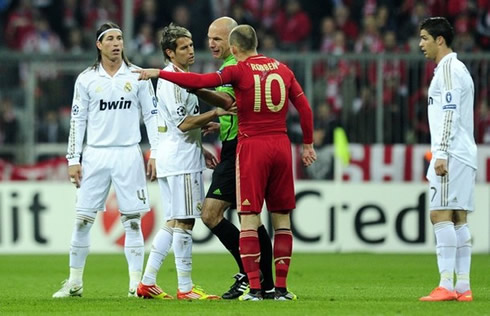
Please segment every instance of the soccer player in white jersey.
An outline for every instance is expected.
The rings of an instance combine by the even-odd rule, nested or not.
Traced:
[[[142,275],[144,259],[144,241],[141,229],[141,214],[150,210],[143,156],[139,146],[140,138],[140,116],[143,117],[151,147],[151,153],[147,168],[147,172],[153,180],[156,176],[155,159],[154,155],[157,145],[157,103],[151,81],[138,81],[138,75],[131,72],[137,68],[130,64],[124,53],[123,37],[120,27],[113,23],[104,23],[96,33],[97,60],[95,64],[81,73],[76,80],[72,108],[67,158],[69,166],[68,170],[71,182],[77,187],[76,218],[72,236],[69,257],[70,274],[60,290],[52,296],[58,298],[83,295],[83,273],[90,244],[89,232],[94,222],[97,212],[105,210],[105,203],[112,182],[114,187],[125,233],[125,244],[124,249],[129,269],[129,289],[128,296],[136,296],[136,290]],[[87,139],[82,158],[82,147],[86,131]]]
[[[219,296],[207,294],[200,288],[194,285],[191,278],[192,264],[192,231],[196,218],[200,218],[202,205],[204,198],[204,190],[202,172],[206,166],[213,168],[217,162],[216,158],[203,148],[201,138],[201,128],[209,122],[219,116],[233,114],[220,108],[201,114],[199,109],[198,98],[187,90],[160,78],[157,85],[157,96],[159,108],[158,124],[159,136],[159,142],[156,159],[157,176],[162,198],[166,221],[163,227],[155,236],[142,280],[137,291],[137,295],[145,298],[166,299],[173,298],[165,292],[156,284],[157,274],[171,247],[173,248],[178,279],[177,299],[196,299],[200,300],[219,299]],[[189,72],[189,66],[194,63],[194,48],[191,34],[187,29],[171,24],[164,28],[161,34],[161,47],[165,60],[169,62],[165,70],[176,72]]]
[[[431,146],[432,158],[427,173],[427,178],[430,184],[429,198],[430,202],[430,217],[435,231],[437,260],[440,274],[440,284],[427,296],[421,297],[420,301],[445,301],[449,300],[472,301],[472,293],[470,287],[471,237],[467,222],[467,213],[474,211],[474,194],[476,171],[477,148],[474,139],[473,129],[474,87],[472,78],[464,64],[457,59],[457,54],[452,51],[451,46],[454,35],[453,29],[447,20],[441,17],[432,17],[423,21],[420,26],[420,47],[426,58],[433,60],[437,65],[428,92],[428,115],[431,138]],[[454,284],[454,272],[456,276],[456,283]]]

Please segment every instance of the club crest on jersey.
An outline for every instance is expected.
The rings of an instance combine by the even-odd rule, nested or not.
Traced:
[[[452,98],[452,96],[450,92],[447,92],[446,95],[446,99],[447,103],[451,102]]]
[[[79,113],[79,106],[75,104],[74,106],[73,104],[72,110],[72,114],[74,115],[78,115]]]
[[[123,109],[130,109],[131,105],[131,101],[130,100],[126,100],[125,101],[123,97],[118,101],[105,101],[101,99],[99,103],[100,107],[100,111],[110,110]]]
[[[95,90],[96,93],[99,93],[103,91],[103,88],[99,86],[97,86]]]
[[[124,87],[124,91],[128,93],[132,90],[132,87],[130,82],[126,82]]]

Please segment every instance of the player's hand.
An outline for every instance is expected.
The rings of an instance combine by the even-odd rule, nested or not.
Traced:
[[[307,167],[311,165],[317,158],[316,153],[313,147],[313,144],[303,144],[302,160],[305,167]]]
[[[151,182],[155,181],[156,179],[156,165],[155,158],[149,158],[147,164],[147,176],[149,176]]]
[[[218,163],[218,161],[216,157],[210,152],[207,150],[203,148],[203,152],[205,160],[206,166],[206,167],[210,169],[214,169]]]
[[[436,175],[440,176],[444,176],[447,175],[448,171],[447,166],[447,160],[443,159],[436,159],[434,166],[435,171]]]
[[[160,73],[160,69],[136,69],[131,71],[134,73],[139,73],[138,81],[139,80],[147,80],[151,78],[158,78]]]
[[[201,128],[203,136],[205,136],[212,133],[219,132],[220,128],[220,124],[216,122],[209,122]]]
[[[71,184],[72,183],[77,187],[75,188],[79,188],[81,183],[81,165],[79,164],[75,165],[72,165],[68,167],[68,173]]]
[[[220,116],[229,115],[237,115],[237,108],[235,104],[233,104],[230,108],[226,110],[222,108],[218,107],[215,110],[218,117]]]

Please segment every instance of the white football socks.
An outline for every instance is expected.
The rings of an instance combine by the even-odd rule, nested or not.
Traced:
[[[121,215],[121,221],[125,230],[125,244],[124,251],[128,263],[129,277],[129,289],[136,289],[140,281],[142,273],[144,260],[144,240],[141,228],[141,218],[139,214],[135,215]]]
[[[83,213],[79,212],[76,217],[75,224],[72,234],[71,245],[69,255],[69,261],[70,271],[69,282],[74,284],[81,285],[83,282],[83,274],[84,268],[89,251],[90,241],[90,230],[95,220],[96,213]]]
[[[453,222],[448,221],[445,221],[434,224],[434,228],[436,239],[436,249],[438,266],[441,277],[439,286],[443,287],[453,292],[454,287],[453,285],[455,264],[456,260],[456,234]]]
[[[191,291],[193,286],[192,281],[191,275],[192,269],[192,230],[186,230],[178,228],[174,228],[174,238],[173,247],[178,278],[178,287],[179,291],[184,293]]]
[[[151,250],[146,266],[142,282],[145,285],[152,285],[156,284],[156,280],[158,272],[170,249],[172,245],[173,235],[173,228],[166,226],[159,230],[153,241]]]
[[[456,263],[455,269],[456,273],[456,281],[455,290],[459,293],[463,293],[470,290],[470,277],[471,255],[472,248],[471,239],[471,234],[469,228],[467,224],[455,226],[457,240]]]

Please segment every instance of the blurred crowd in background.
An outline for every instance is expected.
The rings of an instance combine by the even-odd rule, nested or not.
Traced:
[[[315,114],[315,144],[319,146],[331,143],[331,131],[337,126],[344,126],[351,142],[368,143],[377,142],[369,118],[375,114],[374,84],[377,78],[377,70],[374,64],[341,61],[341,57],[346,53],[367,54],[391,53],[396,54],[420,54],[418,24],[428,16],[446,16],[455,28],[454,50],[459,53],[490,52],[490,0],[293,0],[182,0],[176,1],[134,0],[134,38],[125,38],[125,45],[134,55],[159,55],[158,30],[172,22],[185,27],[192,32],[196,50],[207,51],[207,26],[216,18],[224,15],[233,17],[239,24],[244,23],[254,26],[258,32],[260,44],[259,52],[269,55],[288,52],[301,54],[323,53],[337,62],[316,63],[313,70],[314,97],[311,101]],[[0,49],[25,53],[46,54],[64,52],[74,54],[95,54],[95,30],[108,19],[122,25],[122,0],[0,0]],[[428,63],[421,69],[414,69],[404,60],[388,60],[383,63],[383,89],[384,122],[389,125],[382,143],[426,143],[430,141],[426,117],[427,88],[435,65]],[[67,141],[70,111],[70,104],[53,106],[55,91],[72,91],[73,81],[49,82],[39,90],[47,97],[36,118],[37,142],[63,143]],[[486,76],[487,80],[477,81],[475,107],[476,142],[490,144],[490,121],[488,77],[488,58],[485,64],[477,63],[469,66],[473,76]],[[1,92],[10,88],[4,79],[0,82],[0,124],[0,144],[14,144],[21,140],[16,136],[19,128],[15,99]],[[293,142],[301,142],[301,136],[295,132],[299,129],[293,113],[290,120],[290,132]]]
[[[403,51],[418,50],[418,23],[428,16],[446,16],[453,25],[456,33],[455,50],[461,52],[473,52],[490,49],[490,0],[482,0],[327,0],[184,0],[176,1],[134,0],[134,38],[129,39],[129,45],[141,54],[151,54],[158,51],[157,31],[172,22],[188,28],[194,36],[196,49],[205,49],[207,44],[206,37],[208,24],[216,18],[225,15],[233,17],[239,24],[244,23],[255,26],[261,38],[262,51],[317,51],[336,54],[344,52],[366,52],[377,53],[387,49]],[[0,15],[3,23],[0,45],[16,51],[45,53],[60,51],[78,53],[92,49],[95,31],[101,23],[110,20],[122,25],[122,0],[0,0]]]

